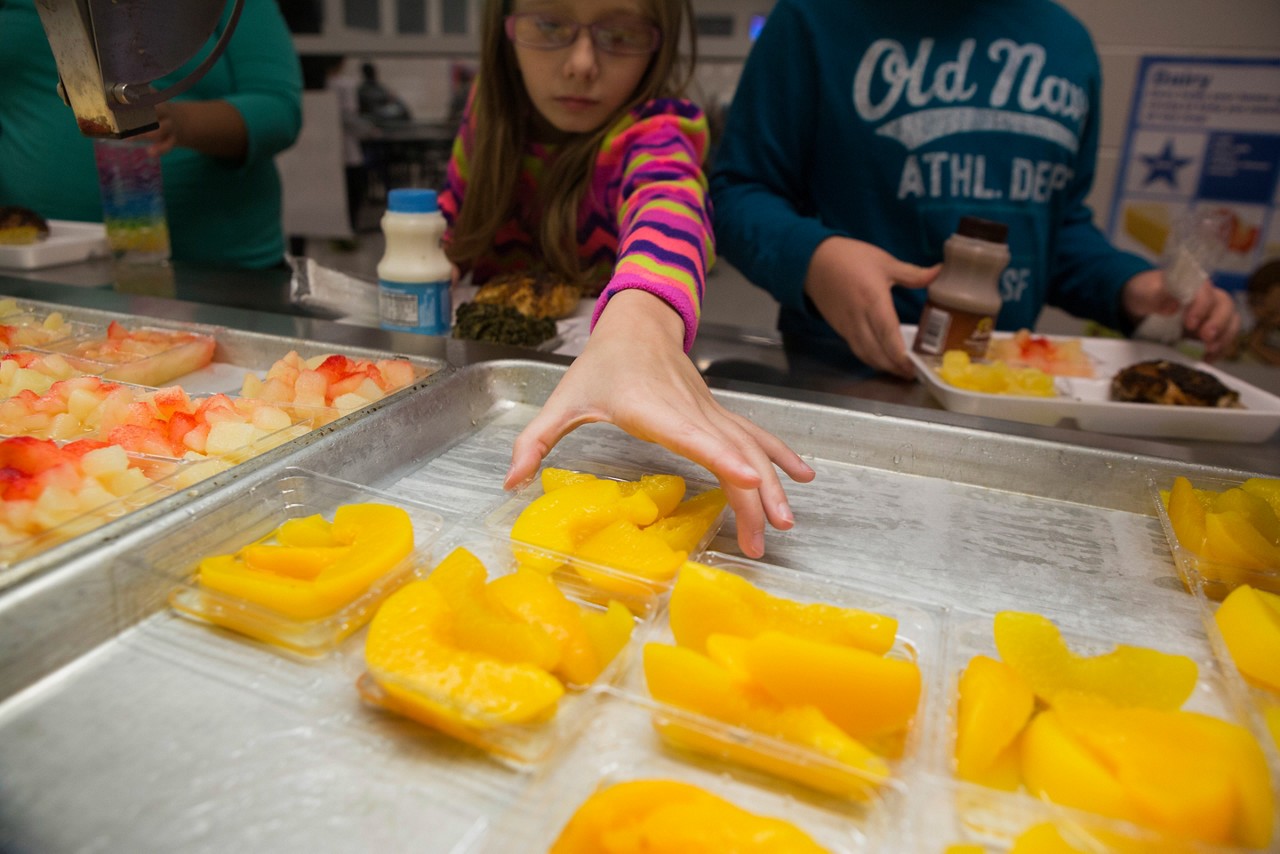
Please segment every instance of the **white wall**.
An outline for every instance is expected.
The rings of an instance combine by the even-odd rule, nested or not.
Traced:
[[[1102,138],[1097,179],[1090,201],[1103,227],[1110,204],[1139,61],[1143,55],[1280,56],[1280,0],[1058,0],[1088,25],[1098,46],[1103,68]],[[311,36],[296,39],[300,50],[354,53],[350,74],[358,73],[359,62],[369,58],[378,66],[381,80],[406,100],[414,116],[428,121],[445,117],[449,101],[449,70],[452,63],[471,59],[470,39],[397,39],[388,36],[355,39]],[[733,15],[737,24],[732,37],[702,39],[694,96],[704,103],[727,102],[737,84],[741,58],[749,48],[745,25],[753,14],[767,13],[774,0],[693,0],[698,15]],[[941,3],[965,0],[936,0]]]
[[[1149,55],[1204,56],[1280,56],[1280,0],[1058,0],[1089,27],[1097,46],[1103,69],[1103,93],[1101,139],[1097,177],[1089,200],[1099,224],[1106,226],[1140,58]]]

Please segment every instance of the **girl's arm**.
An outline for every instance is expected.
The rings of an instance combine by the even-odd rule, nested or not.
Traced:
[[[696,334],[706,272],[714,256],[704,178],[700,167],[706,143],[706,124],[699,109],[681,102],[666,102],[667,113],[642,119],[607,143],[601,160],[607,175],[610,154],[617,156],[619,247],[616,271],[597,304],[590,340],[538,415],[516,439],[506,484],[509,488],[532,476],[543,458],[562,437],[585,422],[610,422],[642,440],[657,443],[706,467],[717,477],[737,518],[739,544],[745,554],[756,558],[763,554],[765,521],[782,530],[793,527],[794,518],[775,467],[801,483],[813,479],[814,472],[781,440],[719,404],[686,354]]]
[[[516,439],[505,487],[509,489],[533,476],[541,462],[560,439],[584,423],[609,422],[640,439],[659,444],[707,468],[717,477],[735,514],[740,548],[750,557],[763,556],[765,521],[782,530],[793,527],[794,518],[774,465],[782,468],[794,481],[809,482],[815,474],[783,441],[719,404],[682,348],[685,331],[680,316],[658,297],[638,288],[617,293],[601,312],[583,353],[574,361],[542,409]]]

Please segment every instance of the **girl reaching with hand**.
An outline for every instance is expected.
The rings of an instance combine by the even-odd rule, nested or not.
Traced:
[[[686,354],[695,337],[707,270],[715,257],[705,176],[702,171],[708,135],[705,117],[696,105],[679,97],[692,66],[681,67],[679,51],[683,25],[693,17],[688,0],[487,0],[482,27],[480,67],[452,154],[440,207],[451,226],[444,239],[449,258],[478,285],[502,272],[545,270],[599,292],[589,341],[538,414],[515,440],[507,489],[533,476],[544,457],[562,437],[584,423],[605,421],[702,464],[718,478],[737,517],[740,548],[753,558],[763,554],[765,522],[787,530],[795,521],[774,465],[798,482],[810,481],[815,472],[778,438],[718,404]]]

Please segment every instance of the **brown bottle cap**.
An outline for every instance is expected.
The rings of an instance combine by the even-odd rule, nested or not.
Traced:
[[[990,242],[1003,244],[1007,242],[1008,226],[1003,223],[971,216],[963,216],[955,232],[960,235]]]

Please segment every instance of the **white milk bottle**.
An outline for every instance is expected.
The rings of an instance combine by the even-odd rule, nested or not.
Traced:
[[[383,329],[433,335],[446,335],[450,332],[452,315],[450,293],[452,267],[441,246],[441,239],[447,224],[440,212],[435,191],[423,189],[393,189],[388,194],[388,207],[380,223],[385,239],[385,252],[377,268],[379,283],[378,307],[380,324]]]

